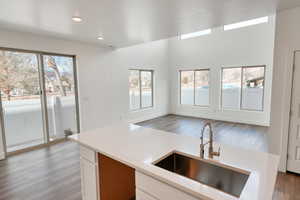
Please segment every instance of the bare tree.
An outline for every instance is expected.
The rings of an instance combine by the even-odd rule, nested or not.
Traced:
[[[59,86],[60,92],[62,96],[66,96],[66,92],[65,87],[64,87],[62,78],[57,65],[55,59],[51,56],[49,56],[47,60],[47,66],[52,69],[53,69],[54,72]]]
[[[0,90],[7,96],[7,100],[11,100],[12,91],[18,89],[23,91],[30,95],[34,94],[34,89],[37,90],[36,83],[38,81],[37,74],[38,72],[36,67],[33,62],[33,58],[31,54],[25,54],[7,51],[0,51]]]
[[[23,96],[30,96],[39,94],[40,87],[39,82],[39,73],[38,69],[37,58],[35,54],[15,52],[9,51],[0,51],[0,89],[7,99],[7,100],[11,100],[12,95]],[[68,73],[63,74],[59,71],[59,67],[54,56],[47,56],[45,61],[47,66],[46,71],[45,80],[53,86],[54,91],[59,90],[61,96],[66,96],[66,89],[71,91],[73,82],[72,83],[72,78],[69,77]],[[50,71],[47,69],[51,69]]]

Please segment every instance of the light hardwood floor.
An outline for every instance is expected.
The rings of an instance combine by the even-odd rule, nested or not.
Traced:
[[[21,154],[10,157],[6,160],[0,162],[0,200],[81,200],[79,153],[79,146],[71,142],[64,142],[49,147]],[[220,122],[215,122],[216,141],[224,141],[234,145],[236,139],[226,139],[220,134],[226,134],[226,137],[238,137],[248,146],[247,148],[253,147],[253,144],[258,143],[258,149],[262,150],[266,148],[265,129],[260,127]],[[174,133],[183,134],[198,136],[201,125],[199,125],[199,119],[171,115],[161,118],[155,119],[140,123],[139,125],[170,131],[175,129]],[[273,200],[300,200],[300,175],[279,173],[274,194]],[[257,136],[251,136],[252,133]],[[245,130],[245,134],[241,132]]]
[[[267,138],[267,128],[265,127],[249,125],[235,123],[231,123],[219,121],[212,121],[212,127],[214,135],[214,140],[219,143],[227,144],[248,149],[266,152],[268,151]],[[176,115],[168,115],[139,123],[137,125],[166,131],[178,134],[195,137],[199,139],[203,125],[209,120],[206,120],[197,118],[180,116]],[[205,137],[208,137],[208,133],[206,131]]]
[[[77,144],[69,142],[64,142],[48,147],[9,157],[8,159],[0,162],[0,200],[80,200],[81,198],[79,152],[79,148]]]

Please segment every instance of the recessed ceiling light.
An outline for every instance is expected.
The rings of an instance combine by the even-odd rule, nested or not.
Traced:
[[[96,39],[101,40],[105,39],[101,36],[100,36]]]
[[[82,18],[78,16],[73,16],[72,19],[74,22],[82,22]]]

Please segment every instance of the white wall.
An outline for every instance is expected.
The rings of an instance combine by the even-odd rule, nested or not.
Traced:
[[[269,119],[271,95],[272,74],[273,62],[274,35],[275,29],[275,17],[271,17],[269,23],[228,31],[223,31],[222,27],[214,29],[212,34],[191,39],[183,40],[178,40],[178,38],[174,38],[170,40],[169,49],[170,58],[169,65],[171,77],[171,112],[176,114],[199,117],[228,121],[262,125],[269,126]],[[221,67],[252,66],[255,65],[266,65],[266,71],[265,94],[264,103],[265,107],[264,112],[238,111],[223,111],[220,109],[221,81]],[[183,69],[198,69],[200,68],[210,68],[210,79],[211,104],[209,108],[205,108],[194,106],[180,105],[179,102],[180,97],[179,78],[178,70]]]
[[[282,11],[277,13],[275,46],[274,59],[273,87],[272,91],[271,124],[269,131],[269,146],[270,152],[281,155],[280,170],[285,171],[286,169],[286,160],[288,140],[289,118],[290,103],[291,93],[292,77],[293,55],[295,50],[300,50],[300,28],[299,24],[300,14],[300,7]]]
[[[168,78],[167,45],[167,41],[159,41],[120,49],[108,53],[102,56],[101,61],[101,66],[82,71],[81,75],[87,78],[81,78],[81,87],[86,89],[81,91],[81,99],[83,99],[82,105],[88,105],[86,111],[82,115],[90,115],[90,117],[82,120],[84,125],[85,123],[88,128],[98,127],[101,123],[106,124],[116,120],[127,119],[132,122],[148,119],[168,113],[168,96],[164,95],[168,92]],[[128,69],[135,68],[154,69],[154,109],[149,109],[141,111],[132,112],[128,112],[129,106],[128,79]],[[104,84],[99,84],[99,80],[103,80]],[[90,73],[95,74],[95,77],[91,77]],[[91,84],[96,86],[89,88]],[[97,91],[94,95],[92,91]],[[98,111],[94,109],[98,107]],[[99,112],[104,114],[99,115]]]
[[[4,31],[0,31],[0,47],[6,47],[53,52],[68,54],[75,54],[77,57],[77,67],[79,83],[79,97],[81,124],[82,130],[92,129],[113,123],[118,120],[123,120],[138,121],[163,115],[168,113],[168,95],[164,95],[169,92],[168,83],[168,64],[167,55],[168,42],[163,40],[116,50],[70,41],[61,40],[29,34],[23,33]],[[154,108],[129,114],[128,71],[130,67],[153,69],[155,70],[155,104]],[[3,152],[3,146],[0,137],[0,157]]]

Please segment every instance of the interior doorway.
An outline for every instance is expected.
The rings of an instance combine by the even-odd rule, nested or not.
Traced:
[[[79,121],[78,98],[75,60],[75,56],[52,54],[11,49],[0,49],[0,99],[3,133],[5,141],[5,152],[10,153],[34,147],[34,146],[46,144],[52,141],[63,138],[67,135],[79,132]]]
[[[294,57],[293,78],[292,95],[291,102],[290,119],[289,136],[288,149],[287,170],[293,172],[300,174],[300,51],[296,51]]]

